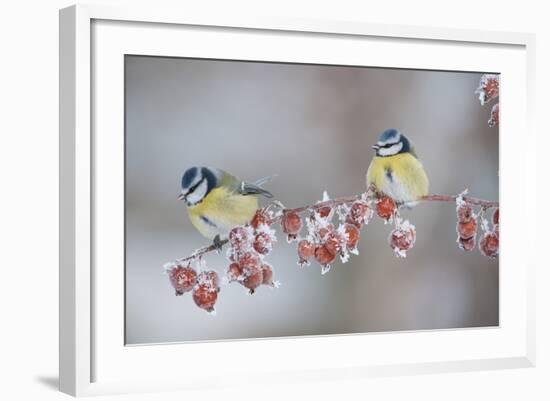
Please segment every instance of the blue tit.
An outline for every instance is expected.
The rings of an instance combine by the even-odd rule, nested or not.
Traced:
[[[367,172],[366,180],[367,182],[367,188],[374,184],[378,190],[393,198],[397,202],[409,206],[413,206],[419,198],[428,194],[429,185],[429,181],[423,166],[416,155],[408,138],[396,129],[388,129],[380,134],[378,141],[373,147],[376,153],[372,160]]]
[[[274,197],[271,193],[260,186],[271,177],[265,178],[253,183],[247,183],[220,169],[205,167],[191,167],[184,172],[181,183],[181,193],[177,198],[185,201],[190,219],[195,228],[205,237],[214,240],[214,244],[219,244],[220,240],[227,237],[228,233],[233,227],[249,223],[258,208],[258,194],[270,198]]]

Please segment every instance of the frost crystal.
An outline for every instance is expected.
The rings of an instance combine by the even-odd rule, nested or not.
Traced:
[[[163,265],[163,273],[165,274],[169,274],[173,269],[177,267],[177,264],[173,262],[168,262]]]
[[[350,211],[351,207],[346,204],[342,204],[336,207],[336,213],[340,222],[343,223],[346,219]]]
[[[467,203],[464,201],[464,197],[468,194],[468,189],[465,189],[464,191],[459,194],[456,198],[456,207],[457,213],[461,206],[465,205]]]

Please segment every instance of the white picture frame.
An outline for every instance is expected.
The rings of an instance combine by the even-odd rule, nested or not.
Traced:
[[[183,10],[168,11],[154,8],[114,8],[106,6],[79,5],[60,10],[60,390],[74,396],[116,393],[239,386],[230,373],[241,370],[256,382],[317,380],[403,374],[535,366],[534,316],[534,273],[536,261],[529,242],[517,232],[533,229],[534,221],[528,218],[527,192],[520,189],[534,184],[528,171],[535,169],[535,157],[515,147],[513,132],[524,131],[523,139],[535,143],[532,126],[534,75],[534,35],[530,34],[367,24],[355,22],[278,19],[235,20],[213,15],[189,15]],[[120,273],[120,227],[123,211],[116,189],[122,174],[120,131],[123,109],[120,100],[121,56],[128,53],[157,55],[206,57],[215,53],[217,58],[231,58],[318,62],[323,63],[337,58],[350,64],[365,65],[364,54],[352,52],[353,46],[367,46],[375,59],[367,64],[391,67],[493,71],[502,73],[503,87],[500,98],[503,115],[501,123],[501,199],[503,218],[501,264],[501,325],[497,328],[412,332],[188,344],[177,344],[125,347],[121,336],[123,277]],[[198,356],[207,354],[219,358],[219,366],[208,372]],[[251,352],[265,355],[252,367],[247,367],[239,356]],[[200,47],[180,46],[185,35],[198,35]],[[98,131],[115,133],[97,143],[93,135]],[[193,371],[181,363],[183,354],[195,361]],[[329,54],[315,53],[315,46],[322,44]],[[108,200],[100,195],[108,188],[115,188]],[[96,252],[103,242],[112,243],[112,248]],[[109,180],[97,180],[107,169],[111,172]],[[97,274],[97,264],[113,268]],[[384,51],[383,47],[399,46],[400,51]],[[307,55],[303,50],[307,44],[312,50]]]

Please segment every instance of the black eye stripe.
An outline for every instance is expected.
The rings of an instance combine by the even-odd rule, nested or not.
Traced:
[[[198,183],[193,186],[188,190],[187,195],[188,195],[194,192],[197,188],[205,179],[206,178],[202,178]]]

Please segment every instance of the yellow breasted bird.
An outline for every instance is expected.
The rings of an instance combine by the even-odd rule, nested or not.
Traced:
[[[419,198],[428,194],[429,183],[428,178],[422,165],[417,157],[411,144],[407,137],[395,129],[388,129],[380,134],[378,141],[373,147],[376,153],[372,160],[367,172],[366,180],[367,182],[367,188],[373,183],[378,190],[391,197],[397,202],[409,206],[414,205]]]
[[[184,172],[181,183],[182,189],[178,199],[185,201],[191,222],[204,237],[214,240],[215,245],[219,245],[221,239],[227,237],[228,233],[233,227],[249,223],[258,208],[258,194],[270,198],[274,196],[260,186],[270,179],[270,176],[252,183],[245,182],[220,169],[205,167],[191,167]]]

